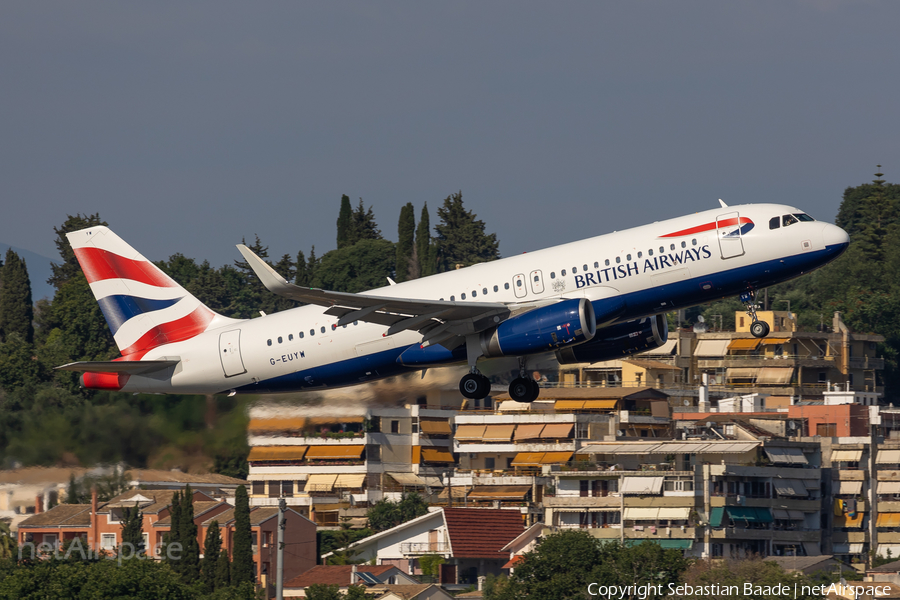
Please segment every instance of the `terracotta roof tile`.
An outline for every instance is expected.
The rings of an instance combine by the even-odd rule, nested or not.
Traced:
[[[167,482],[176,483],[186,483],[229,485],[246,485],[248,481],[217,474],[197,474],[185,473],[178,471],[155,470],[149,469],[129,469],[125,475],[132,481],[138,481],[158,483],[163,483]]]
[[[315,584],[330,585],[338,585],[342,587],[350,586],[350,579],[353,565],[318,565],[284,584],[284,588],[305,588]],[[358,572],[370,573],[379,579],[386,573],[396,568],[392,565],[373,566],[369,565],[357,565]]]
[[[21,522],[17,527],[52,527],[61,526],[65,527],[84,526],[90,527],[90,513],[91,505],[87,504],[62,504],[54,507],[45,512],[34,515]]]
[[[500,551],[504,546],[525,531],[522,515],[518,511],[495,509],[443,508],[454,558],[487,558],[508,560],[510,554]]]
[[[193,502],[194,516],[195,519],[205,513],[217,506],[224,504],[223,502],[215,501],[197,501]],[[153,526],[167,526],[171,525],[171,514],[155,522]]]

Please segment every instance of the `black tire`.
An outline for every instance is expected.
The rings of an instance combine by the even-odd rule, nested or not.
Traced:
[[[483,384],[480,380],[481,376],[470,373],[462,377],[459,384],[459,391],[465,398],[472,399],[478,399],[483,398],[479,394],[483,389]]]
[[[533,392],[533,388],[529,383],[529,379],[520,377],[515,379],[510,383],[508,391],[511,399],[517,402],[531,402],[530,398]]]
[[[750,327],[750,331],[753,336],[757,338],[763,338],[767,336],[770,330],[769,325],[762,321],[754,321]]]
[[[528,377],[527,380],[531,389],[531,392],[528,398],[528,402],[532,402],[537,399],[540,393],[540,388],[538,383],[534,380]]]
[[[483,375],[479,375],[480,381],[479,396],[477,396],[478,399],[482,399],[486,397],[490,394],[492,385],[489,378]]]

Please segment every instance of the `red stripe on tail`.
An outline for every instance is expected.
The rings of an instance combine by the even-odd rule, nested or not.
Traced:
[[[121,351],[122,355],[128,355],[148,350],[164,344],[172,343],[189,339],[205,331],[214,316],[212,311],[201,305],[188,315],[177,320],[161,324],[152,328],[134,343]]]
[[[115,278],[128,279],[159,287],[178,287],[178,284],[149,262],[144,260],[138,261],[132,260],[102,249],[90,247],[74,249],[75,254],[89,283]]]

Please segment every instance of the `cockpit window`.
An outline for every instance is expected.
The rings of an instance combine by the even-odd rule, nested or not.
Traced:
[[[815,219],[808,215],[804,213],[794,213],[793,216],[796,217],[799,221],[806,222],[810,222],[815,221]]]
[[[776,216],[769,220],[769,228],[772,229],[776,229],[780,227],[781,218]]]
[[[783,226],[788,226],[795,223],[799,222],[799,220],[793,215],[789,214],[787,215],[783,215],[782,220]]]

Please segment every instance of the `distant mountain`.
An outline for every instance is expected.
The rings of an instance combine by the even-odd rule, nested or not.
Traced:
[[[51,264],[59,264],[60,261],[54,260],[27,250],[16,247],[11,248],[25,261],[28,273],[31,282],[33,302],[45,297],[51,300],[55,291],[53,287],[47,283],[47,279],[52,276]],[[4,259],[7,251],[11,246],[6,244],[0,243],[0,259]]]

